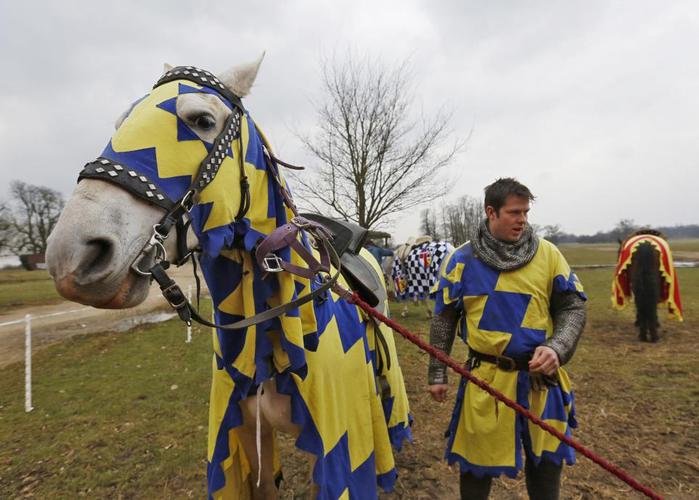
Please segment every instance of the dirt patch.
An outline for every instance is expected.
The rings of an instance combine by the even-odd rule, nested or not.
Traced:
[[[673,251],[673,259],[677,261],[699,261],[699,251]]]
[[[26,314],[32,314],[32,351],[37,350],[75,335],[115,330],[123,330],[131,320],[136,326],[139,320],[148,320],[147,316],[157,311],[167,311],[171,309],[160,293],[158,286],[154,284],[146,301],[136,307],[120,310],[112,310],[98,309],[66,301],[56,304],[31,306],[14,309],[9,313],[0,316],[0,368],[23,360],[25,355],[25,324],[23,320]],[[172,270],[170,274],[186,292],[188,285],[194,284],[191,268],[186,266],[181,268]],[[19,322],[14,324],[7,323]]]

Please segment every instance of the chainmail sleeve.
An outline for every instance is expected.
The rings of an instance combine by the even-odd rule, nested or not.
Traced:
[[[553,292],[551,299],[551,313],[554,325],[554,330],[552,336],[543,344],[552,348],[558,355],[561,366],[565,364],[572,358],[586,322],[586,310],[585,301],[576,293],[568,293]]]
[[[456,307],[445,307],[441,313],[433,317],[430,329],[430,344],[450,355],[454,340],[459,316]],[[428,385],[447,384],[447,369],[446,365],[431,357],[429,362],[428,377]]]

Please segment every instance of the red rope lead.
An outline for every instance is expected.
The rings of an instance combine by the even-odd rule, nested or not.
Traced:
[[[356,292],[347,299],[358,306],[370,315],[380,320],[438,360],[451,368],[459,374],[514,410],[521,414],[546,431],[573,448],[638,491],[653,499],[662,500],[661,496],[640,483],[619,467],[609,462],[548,424],[519,404],[509,399],[503,394],[490,386],[485,382],[475,377],[471,373],[442,351],[430,345],[397,323],[388,318],[362,300]]]

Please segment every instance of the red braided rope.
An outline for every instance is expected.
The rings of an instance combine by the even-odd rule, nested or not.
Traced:
[[[485,382],[475,377],[471,373],[442,351],[430,345],[397,323],[388,318],[362,300],[356,292],[347,297],[348,301],[355,304],[369,314],[387,325],[407,339],[412,342],[438,360],[451,368],[459,374],[514,410],[524,416],[543,429],[582,454],[638,491],[653,499],[662,500],[661,496],[640,483],[619,467],[609,462],[548,424],[516,402],[509,399],[503,394],[490,386]]]

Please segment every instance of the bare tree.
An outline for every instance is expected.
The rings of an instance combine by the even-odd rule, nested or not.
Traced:
[[[442,232],[447,240],[451,241],[455,245],[459,245],[467,241],[472,239],[477,235],[478,227],[485,216],[482,200],[477,199],[470,196],[466,195],[461,197],[453,203],[445,205],[442,210],[442,224],[443,228]]]
[[[430,208],[426,208],[420,212],[421,222],[421,231],[422,235],[428,235],[437,240],[441,237],[438,228],[436,211]]]
[[[552,225],[545,225],[542,229],[543,237],[552,243],[557,244],[560,240],[563,235],[563,232],[561,226],[557,224]]]
[[[2,255],[5,251],[9,250],[10,230],[9,211],[6,205],[0,202],[0,255]]]
[[[616,225],[612,232],[615,238],[619,240],[623,240],[633,232],[640,227],[635,223],[633,219],[621,219]]]
[[[0,227],[0,232],[7,248],[17,255],[24,253],[43,253],[46,248],[48,236],[56,223],[64,205],[64,201],[61,193],[46,187],[32,185],[19,181],[12,181],[10,189],[10,205],[5,211],[4,222],[0,222],[0,226],[4,226],[4,230]]]
[[[306,202],[319,211],[330,211],[363,227],[372,228],[393,214],[435,200],[448,191],[449,184],[441,172],[452,160],[463,144],[457,141],[450,145],[445,144],[449,134],[448,126],[451,115],[442,109],[429,118],[414,119],[410,108],[415,101],[411,91],[411,79],[405,63],[390,69],[366,58],[356,63],[350,56],[346,62],[335,61],[323,66],[323,82],[326,98],[325,104],[316,106],[319,130],[313,135],[299,135],[307,149],[320,161],[310,177],[295,176],[302,187],[299,192]]]

